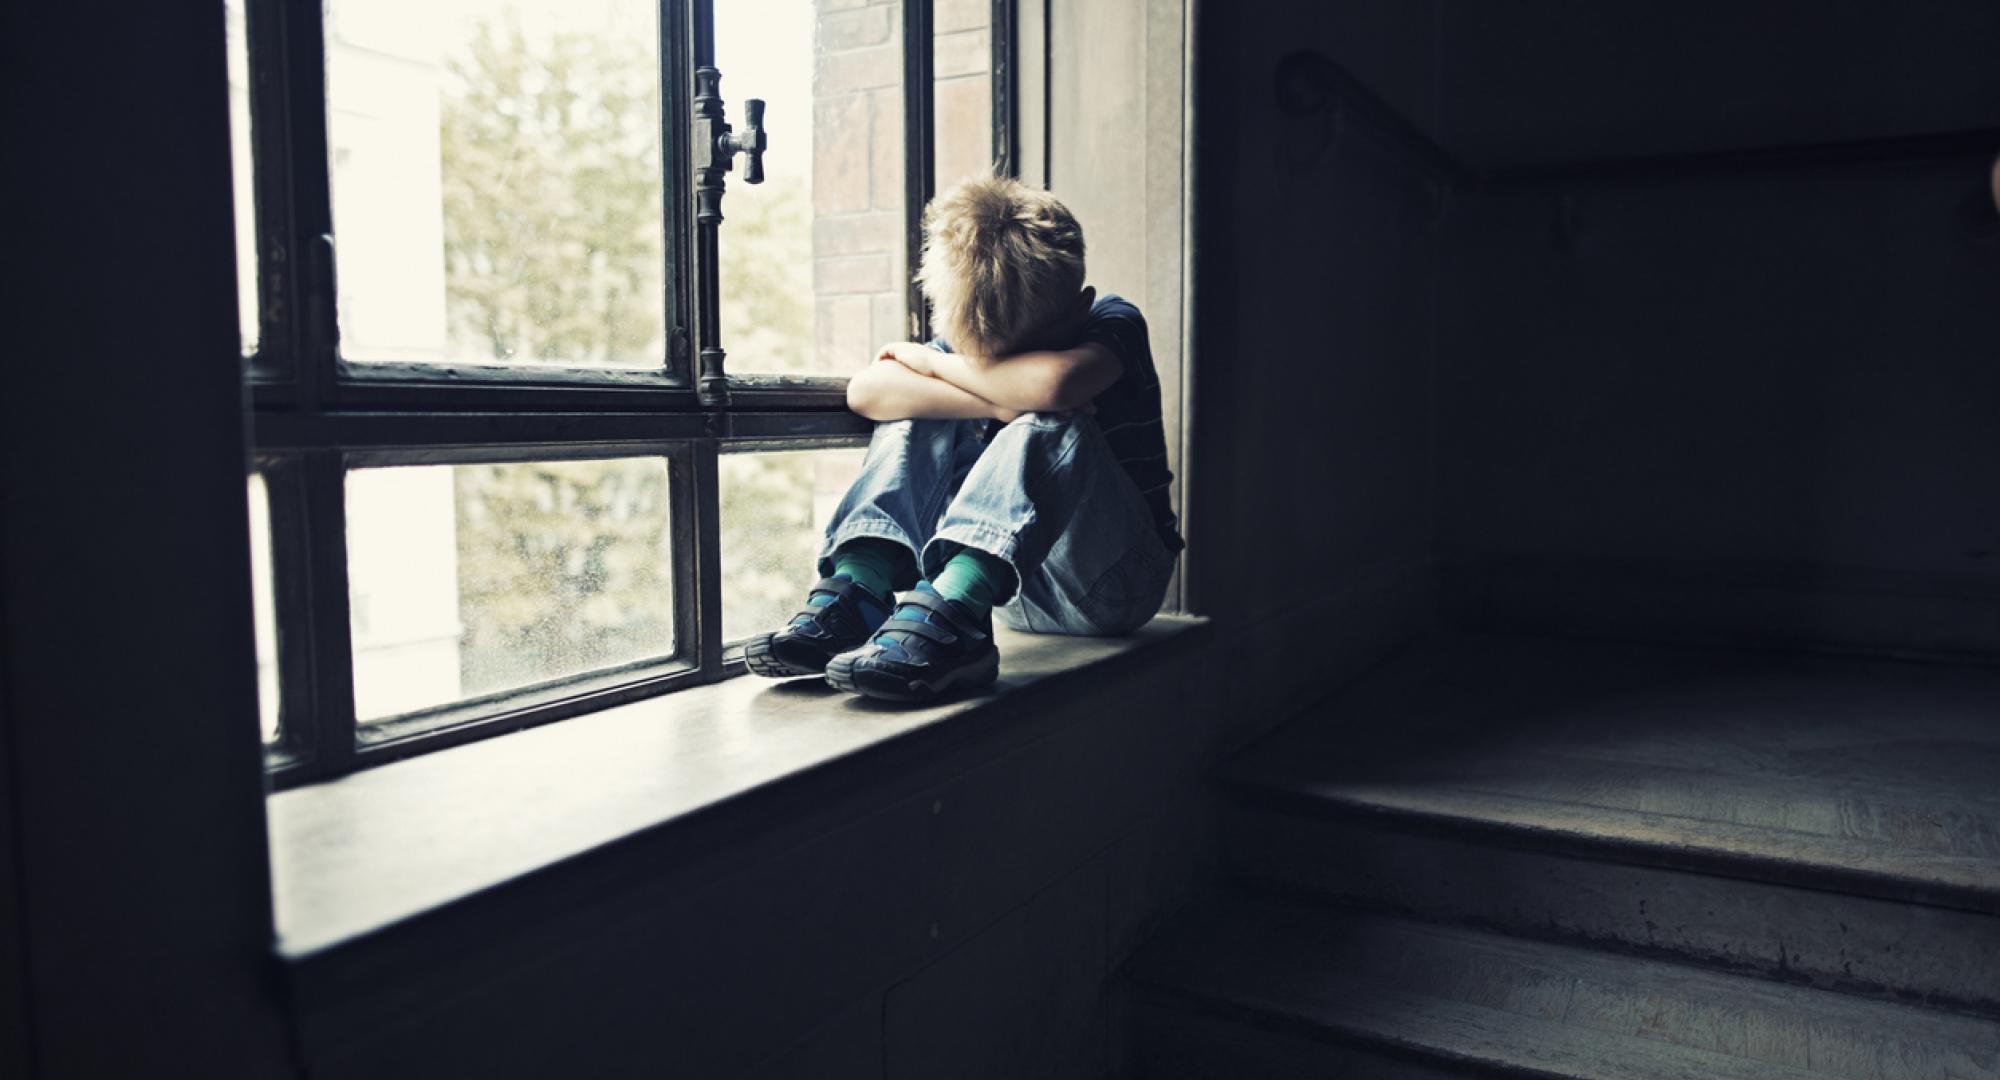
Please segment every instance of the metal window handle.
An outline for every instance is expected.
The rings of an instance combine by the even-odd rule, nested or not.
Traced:
[[[751,98],[745,101],[746,129],[738,135],[727,121],[720,89],[721,73],[710,64],[696,68],[692,123],[692,149],[696,219],[696,295],[699,308],[696,324],[697,398],[703,406],[713,409],[727,406],[730,398],[725,355],[719,332],[718,230],[723,221],[722,204],[726,188],[725,174],[731,171],[735,154],[745,154],[744,180],[754,185],[763,182],[763,155],[768,143],[763,123],[765,101]],[[715,423],[726,428],[727,414],[714,417]]]
[[[745,131],[738,135],[727,125],[718,139],[718,153],[726,164],[739,152],[745,154],[744,181],[750,184],[760,184],[763,180],[763,157],[767,144],[767,134],[763,125],[765,100],[752,98],[745,100]]]
[[[763,181],[763,155],[768,143],[763,123],[765,101],[753,98],[745,101],[746,130],[738,135],[727,121],[719,87],[721,72],[707,65],[696,70],[696,95],[693,102],[693,164],[696,176],[697,225],[713,225],[722,222],[721,201],[727,186],[723,175],[733,170],[733,158],[738,152],[746,154],[744,181],[755,185]]]

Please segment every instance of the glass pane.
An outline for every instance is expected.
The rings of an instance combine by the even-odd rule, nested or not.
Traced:
[[[278,741],[281,729],[278,668],[269,500],[267,487],[262,474],[252,473],[248,487],[255,648],[257,661],[260,711],[263,741],[268,745]]]
[[[991,0],[935,0],[933,15],[933,141],[937,190],[942,191],[969,177],[993,174],[991,35]]]
[[[732,373],[849,374],[869,361],[880,343],[907,338],[904,236],[904,157],[900,2],[857,4],[834,0],[719,0],[715,5],[717,63],[730,119],[740,122],[747,97],[767,100],[766,180],[759,187],[742,183],[740,167],[730,175],[720,239],[721,331]]]
[[[328,0],[326,11],[329,129],[342,352],[348,359],[650,369],[664,363],[664,274],[657,12],[653,0],[446,0],[418,5],[392,0]]]
[[[254,207],[254,177],[250,144],[250,84],[246,25],[242,0],[225,0],[232,149],[232,163],[238,272],[241,349],[246,356],[255,353],[259,344],[260,308],[259,304],[257,240]]]
[[[719,460],[724,641],[734,642],[783,624],[798,610],[817,575],[815,565],[826,523],[859,471],[865,452],[859,448],[723,455]]]
[[[603,460],[392,467],[353,471],[347,481],[348,551],[357,718],[362,722],[674,653],[667,468],[664,459],[647,457]]]

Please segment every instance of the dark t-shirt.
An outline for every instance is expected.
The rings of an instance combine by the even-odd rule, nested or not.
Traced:
[[[1148,505],[1161,539],[1170,553],[1184,549],[1168,493],[1173,476],[1168,467],[1159,378],[1153,363],[1145,321],[1136,306],[1116,295],[1098,297],[1077,338],[1077,344],[1096,343],[1108,348],[1121,362],[1119,379],[1094,399],[1096,419],[1112,451]],[[947,352],[951,347],[940,337],[929,344]]]
[[[1159,378],[1153,363],[1145,321],[1137,307],[1119,296],[1106,295],[1096,300],[1079,336],[1079,344],[1089,342],[1103,345],[1120,359],[1121,373],[1117,381],[1094,400],[1097,421],[1113,452],[1150,507],[1161,538],[1170,553],[1184,548],[1168,495],[1173,476],[1168,467]]]

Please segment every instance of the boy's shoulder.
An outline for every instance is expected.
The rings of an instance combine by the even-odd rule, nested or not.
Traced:
[[[1104,294],[1095,299],[1089,314],[1089,322],[1095,322],[1101,319],[1121,319],[1135,321],[1143,325],[1144,317],[1137,306],[1123,297],[1116,294]]]
[[[1096,298],[1079,333],[1079,343],[1097,343],[1106,346],[1126,361],[1149,356],[1150,350],[1144,317],[1137,306],[1119,295],[1107,294]]]

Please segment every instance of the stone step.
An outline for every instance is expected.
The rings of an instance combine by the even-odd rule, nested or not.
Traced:
[[[2000,683],[2000,671],[1907,664],[1505,639],[1450,639],[1415,650],[1242,755],[1226,772],[1223,847],[1226,865],[1242,880],[1381,910],[1547,938],[1592,941],[1857,994],[2000,1016]]]
[[[2000,1078],[2000,1023],[1656,960],[1343,909],[1229,893],[1183,915],[1140,951],[1124,969],[1131,1075],[1168,1080],[1306,1076],[1435,1077],[1470,1075],[1621,1078]]]

